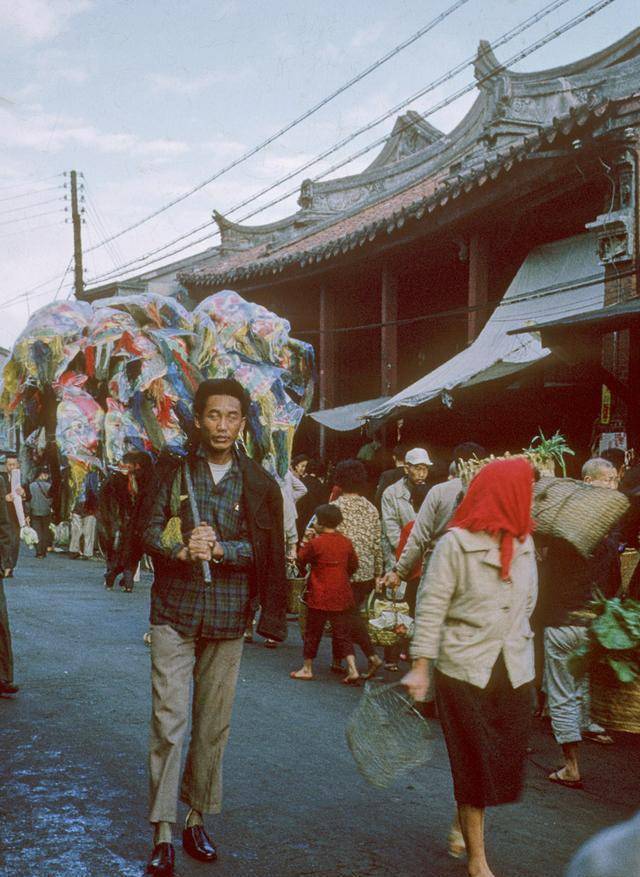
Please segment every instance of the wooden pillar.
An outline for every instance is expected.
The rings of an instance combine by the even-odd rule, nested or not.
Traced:
[[[381,395],[392,395],[396,393],[398,388],[398,329],[397,325],[398,313],[398,284],[397,277],[392,271],[389,265],[385,264],[382,269],[381,278]]]
[[[488,298],[489,254],[489,246],[487,238],[479,234],[475,234],[470,238],[469,246],[468,305],[469,309],[467,325],[467,341],[470,345],[479,334],[486,321],[486,308],[481,307],[487,304]]]
[[[319,306],[319,362],[318,366],[319,382],[319,409],[334,408],[335,400],[335,335],[333,331],[335,324],[335,295],[323,284],[320,289]],[[320,425],[320,456],[324,458],[326,454],[327,436],[325,427]]]

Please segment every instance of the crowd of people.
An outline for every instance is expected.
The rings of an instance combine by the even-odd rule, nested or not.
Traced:
[[[134,574],[143,553],[151,556],[154,574],[150,616],[152,712],[149,764],[154,842],[146,873],[170,877],[174,868],[173,832],[179,799],[189,808],[181,837],[186,853],[208,863],[217,857],[216,846],[204,827],[204,815],[221,811],[223,762],[243,644],[254,632],[272,646],[286,639],[289,579],[305,577],[302,666],[289,674],[295,681],[312,681],[320,642],[329,621],[332,637],[332,668],[348,686],[386,670],[400,678],[424,714],[440,718],[450,759],[456,808],[448,844],[452,855],[467,855],[469,877],[492,877],[484,846],[484,808],[517,800],[522,790],[529,729],[534,710],[547,713],[564,763],[547,778],[571,790],[583,787],[578,755],[584,738],[610,744],[606,730],[590,721],[587,683],[572,676],[567,659],[586,636],[587,608],[596,587],[608,596],[620,592],[620,548],[638,534],[637,519],[611,532],[588,561],[562,540],[537,539],[531,514],[536,471],[522,456],[488,462],[470,482],[460,477],[464,462],[488,456],[483,447],[469,440],[454,448],[445,478],[437,478],[430,454],[423,444],[393,449],[393,466],[373,482],[364,461],[348,458],[329,468],[305,455],[294,457],[288,476],[279,484],[237,447],[250,403],[244,390],[234,379],[202,382],[194,399],[195,438],[187,456],[155,468],[146,453],[131,453],[103,480],[87,477],[72,510],[70,551],[74,557],[92,557],[96,535],[105,560],[105,587],[132,591]],[[4,577],[11,577],[17,564],[20,534],[19,504],[38,535],[36,557],[47,557],[52,509],[51,483],[45,468],[28,484],[16,484],[17,459],[9,454],[0,499],[0,549]],[[363,607],[376,594],[406,603],[416,624],[411,638],[401,635],[379,655]],[[633,498],[636,478],[614,455],[589,459],[582,468],[583,481],[600,487],[625,489]],[[15,694],[8,620],[0,576],[0,694]],[[190,718],[192,722],[186,764],[181,778],[181,753]]]

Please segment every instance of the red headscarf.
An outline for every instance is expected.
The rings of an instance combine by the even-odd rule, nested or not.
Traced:
[[[522,543],[533,530],[535,525],[531,517],[533,485],[533,467],[524,457],[502,460],[497,460],[484,466],[471,482],[467,493],[449,524],[449,528],[456,527],[475,532],[483,531],[500,537],[501,576],[504,581],[509,579],[511,561],[513,556],[513,540],[515,536]]]

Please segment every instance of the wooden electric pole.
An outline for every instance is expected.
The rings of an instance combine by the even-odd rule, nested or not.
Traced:
[[[77,175],[77,171],[73,170],[70,173],[71,201],[74,243],[74,290],[76,298],[80,298],[84,288],[82,255],[81,232],[81,227],[82,219],[78,204]]]

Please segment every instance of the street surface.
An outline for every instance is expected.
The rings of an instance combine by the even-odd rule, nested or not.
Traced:
[[[5,582],[14,642],[19,697],[0,701],[0,874],[6,877],[140,877],[152,840],[146,820],[146,754],[149,707],[149,649],[144,645],[150,576],[146,573],[132,595],[102,589],[102,565],[53,555],[37,562],[23,546],[15,579]],[[246,646],[225,767],[225,808],[221,817],[209,817],[210,832],[221,848],[217,864],[202,865],[183,855],[178,840],[176,873],[181,877],[255,877],[466,877],[465,864],[446,855],[446,838],[452,810],[452,789],[445,748],[438,724],[432,762],[384,792],[368,786],[357,773],[344,739],[344,722],[361,694],[330,675],[327,641],[317,663],[318,681],[305,684],[288,679],[289,671],[300,666],[301,653],[297,622],[290,622],[290,641],[273,652],[258,643]],[[551,786],[545,775],[559,764],[557,749],[545,723],[537,719],[525,797],[521,803],[488,812],[488,849],[497,877],[559,877],[575,849],[594,832],[630,816],[638,805],[640,780],[639,738],[616,735],[616,746],[583,745],[584,792]]]

